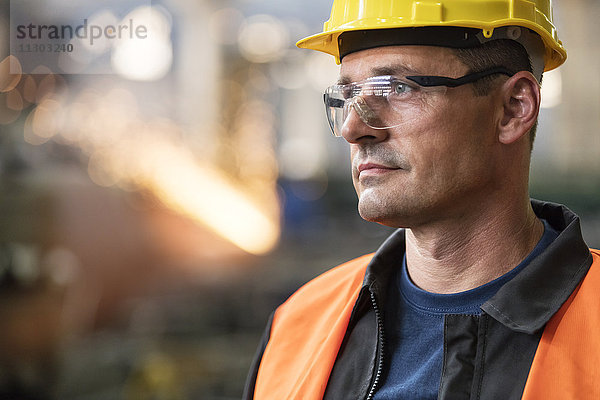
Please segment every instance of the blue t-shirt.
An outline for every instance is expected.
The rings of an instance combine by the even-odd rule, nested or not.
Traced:
[[[396,274],[394,284],[390,286],[384,319],[387,351],[387,365],[382,385],[374,396],[374,400],[419,399],[437,399],[443,361],[443,319],[445,314],[466,314],[477,315],[481,313],[480,306],[488,300],[506,283],[518,274],[559,235],[544,219],[545,232],[532,252],[516,267],[502,276],[486,284],[471,290],[455,294],[437,294],[424,291],[413,284],[408,275],[405,256],[400,273]]]

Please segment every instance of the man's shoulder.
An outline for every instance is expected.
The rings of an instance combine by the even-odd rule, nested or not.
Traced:
[[[362,283],[366,268],[373,257],[374,253],[370,253],[351,260],[332,268],[311,280],[299,289],[296,293],[305,290],[310,290],[314,288],[318,288],[320,289],[324,286],[329,287],[349,284]]]
[[[369,253],[345,262],[328,270],[315,278],[308,283],[322,279],[324,280],[338,278],[342,276],[348,276],[348,274],[364,272],[368,264],[369,264],[375,253]]]
[[[374,253],[370,253],[354,259],[332,268],[311,280],[298,289],[281,307],[286,308],[297,306],[299,302],[304,304],[316,302],[320,302],[327,299],[347,297],[357,293],[362,284],[366,269],[370,261],[373,257]]]

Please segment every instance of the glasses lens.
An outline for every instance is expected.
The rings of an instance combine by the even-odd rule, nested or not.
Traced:
[[[394,110],[394,96],[392,90],[393,86],[392,77],[374,77],[358,83],[343,85],[334,85],[327,89],[324,95],[324,99],[328,120],[334,136],[341,136],[342,128],[347,121],[353,110],[367,126],[376,129],[384,129],[399,125],[399,113]]]
[[[333,134],[337,137],[341,136],[341,129],[345,120],[345,108],[346,102],[340,95],[338,90],[333,86],[328,88],[324,96],[324,100],[328,121]]]
[[[352,99],[352,107],[364,123],[370,127],[380,129],[389,127],[390,119],[391,115],[390,111],[390,107],[387,99],[380,96],[375,96],[371,95],[369,96],[358,96]]]

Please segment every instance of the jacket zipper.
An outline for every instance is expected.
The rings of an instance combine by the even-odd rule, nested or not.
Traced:
[[[372,400],[380,382],[383,370],[384,358],[384,347],[385,343],[384,339],[383,322],[378,304],[374,292],[370,291],[370,296],[371,300],[374,310],[378,326],[378,352],[377,371],[368,395],[366,400]]]

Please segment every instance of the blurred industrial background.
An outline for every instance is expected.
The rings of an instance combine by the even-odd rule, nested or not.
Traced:
[[[19,58],[9,57],[9,1],[0,0],[0,319],[0,399],[147,399],[240,399],[247,369],[269,313],[298,286],[333,265],[374,250],[391,230],[361,221],[349,175],[347,146],[329,133],[321,103],[321,91],[336,79],[337,67],[330,57],[294,48],[295,40],[320,30],[329,13],[331,0],[152,0],[152,8],[133,4],[129,13],[162,31],[138,54],[114,45],[78,61],[83,68],[108,57],[117,73],[112,75],[82,74],[73,69],[62,74],[39,65],[34,71],[10,74],[10,66],[19,69]],[[544,77],[544,102],[532,165],[532,197],[565,203],[583,217],[584,235],[591,246],[600,247],[600,28],[600,2],[593,0],[554,1],[559,34],[570,55],[566,65]],[[45,0],[37,11],[64,6],[65,0]],[[110,18],[105,9],[88,18]]]

